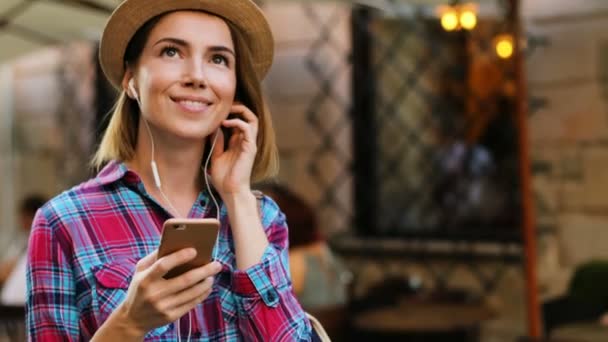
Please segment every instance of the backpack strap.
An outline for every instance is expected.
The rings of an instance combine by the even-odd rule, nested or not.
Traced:
[[[311,324],[313,332],[313,341],[330,342],[331,340],[326,331],[319,321],[313,316],[310,313],[306,312],[306,316],[307,316]]]

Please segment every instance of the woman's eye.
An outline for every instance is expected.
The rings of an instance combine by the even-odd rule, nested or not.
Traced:
[[[221,55],[214,55],[212,58],[212,62],[215,64],[221,64],[228,65],[228,61],[226,57]]]
[[[175,48],[171,47],[167,47],[162,50],[161,54],[168,57],[174,57],[178,55],[178,50]]]

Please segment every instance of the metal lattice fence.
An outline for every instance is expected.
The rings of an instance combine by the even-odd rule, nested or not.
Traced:
[[[466,239],[518,239],[521,218],[518,185],[517,129],[515,124],[514,71],[512,60],[496,57],[496,41],[501,37],[512,38],[506,18],[506,1],[485,2],[475,30],[447,31],[441,27],[435,6],[412,5],[404,1],[383,1],[382,8],[354,5],[351,19],[352,51],[343,51],[343,43],[334,40],[332,32],[338,19],[335,15],[318,15],[311,5],[303,5],[309,20],[320,27],[320,34],[308,53],[309,69],[318,83],[318,93],[311,101],[307,117],[321,141],[310,163],[310,172],[323,192],[318,207],[343,219],[341,225],[353,225],[364,235]],[[351,102],[335,90],[335,80],[345,73],[352,73],[353,90]],[[326,67],[316,59],[325,48],[344,56],[339,64]],[[347,197],[338,195],[342,188],[351,184],[350,172],[354,173],[353,186],[354,205],[352,210]],[[343,115],[327,124],[327,105],[342,109]],[[344,149],[344,137],[352,139],[354,154]],[[328,177],[326,169],[335,170]]]
[[[362,239],[351,240],[340,238],[336,247],[346,254],[371,256],[377,254],[411,260],[422,266],[438,287],[446,288],[456,272],[464,269],[476,279],[483,291],[490,292],[497,286],[509,263],[521,261],[521,209],[519,185],[519,161],[514,63],[511,56],[499,57],[495,48],[501,40],[512,43],[513,35],[508,18],[508,1],[487,1],[480,5],[478,21],[474,30],[444,30],[436,6],[414,5],[406,1],[383,1],[381,7],[353,4],[350,16],[350,48],[345,50],[345,43],[336,40],[333,32],[339,30],[340,12],[319,14],[311,4],[302,5],[307,18],[320,32],[307,54],[308,68],[319,86],[308,107],[307,117],[319,140],[309,164],[309,173],[322,193],[317,205],[323,214],[334,218],[345,231],[354,230]],[[324,50],[343,56],[329,66],[323,64]],[[350,94],[344,95],[337,80],[346,76],[351,81]],[[498,262],[484,268],[477,263],[479,257]],[[351,187],[352,193],[340,193],[344,187]],[[389,238],[397,244],[386,244],[381,238]]]

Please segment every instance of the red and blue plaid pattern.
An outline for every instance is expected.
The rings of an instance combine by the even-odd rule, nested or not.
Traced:
[[[117,306],[124,300],[137,261],[157,248],[159,244],[162,224],[171,215],[147,193],[139,177],[127,169],[123,163],[111,162],[94,178],[59,195],[40,209],[36,216],[29,244],[27,279],[28,292],[27,309],[27,333],[30,341],[72,341],[89,340]],[[272,200],[264,196],[260,204],[262,222],[270,243],[260,263],[246,270],[237,270],[233,242],[225,208],[220,211],[221,223],[220,236],[214,252],[224,269],[216,277],[213,291],[209,297],[179,321],[150,331],[146,336],[146,341],[176,341],[178,333],[184,340],[188,335],[188,318],[192,324],[192,341],[307,341],[311,339],[311,325],[292,291],[288,262],[288,233],[284,215]],[[192,218],[215,217],[215,209],[207,193],[202,191],[189,214]]]

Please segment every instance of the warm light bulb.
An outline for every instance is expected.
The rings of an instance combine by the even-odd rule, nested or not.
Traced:
[[[512,38],[509,36],[502,36],[496,40],[496,47],[495,45],[497,55],[501,58],[506,59],[511,57],[514,51],[513,42]]]
[[[477,17],[474,11],[472,10],[465,10],[460,13],[460,24],[464,29],[468,30],[472,30],[476,26],[477,22]]]
[[[458,28],[458,18],[457,14],[454,10],[450,10],[445,12],[441,15],[441,24],[443,28],[447,31],[452,31]]]

